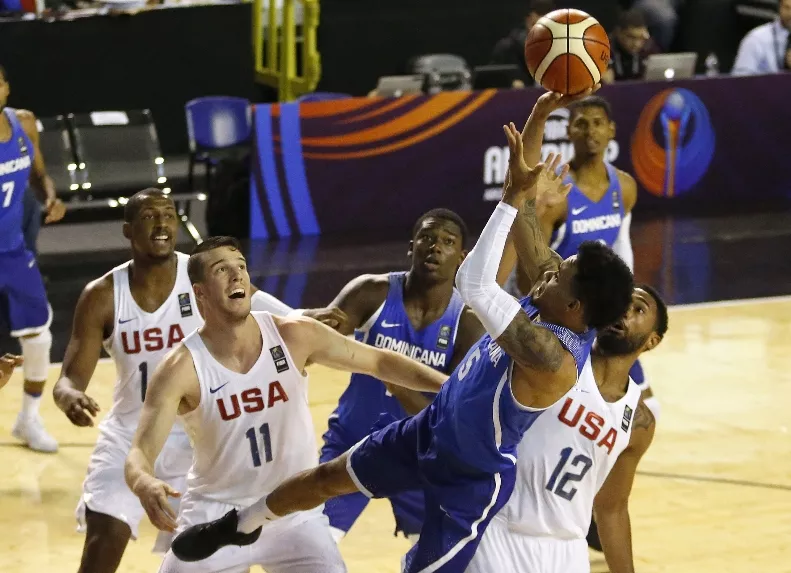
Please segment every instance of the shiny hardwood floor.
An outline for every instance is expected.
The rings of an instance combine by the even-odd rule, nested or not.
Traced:
[[[791,297],[676,307],[671,311],[671,328],[664,343],[645,357],[645,367],[663,407],[655,441],[642,465],[631,502],[636,568],[641,573],[791,573],[791,417],[788,409],[791,404]],[[14,444],[10,432],[21,397],[21,374],[17,374],[2,393],[0,408],[0,458],[5,467],[0,476],[0,572],[76,572],[84,538],[75,531],[74,510],[97,431],[72,427],[47,396],[42,411],[50,430],[61,440],[62,450],[56,455],[35,454]],[[408,542],[392,536],[393,522],[387,502],[372,502],[341,547],[351,573],[396,573]],[[347,375],[319,367],[311,368],[311,401],[317,436],[323,432],[327,418],[346,383]],[[145,522],[139,542],[131,543],[119,571],[126,573],[156,572],[160,558],[150,553],[154,537],[153,528]],[[113,364],[104,361],[97,370],[88,392],[108,409],[114,377]],[[594,556],[593,572],[607,571],[600,556]],[[58,370],[53,366],[50,381],[54,381]]]

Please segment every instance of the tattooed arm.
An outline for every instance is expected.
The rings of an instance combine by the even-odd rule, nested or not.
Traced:
[[[631,534],[631,526],[628,508],[628,502],[638,464],[651,443],[654,435],[655,420],[650,410],[641,399],[636,410],[629,445],[620,455],[594,500],[594,514],[602,546],[609,569],[613,573],[634,573]]]

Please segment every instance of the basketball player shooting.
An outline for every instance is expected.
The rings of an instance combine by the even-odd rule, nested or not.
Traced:
[[[511,125],[505,129],[512,151],[504,196],[457,275],[456,283],[463,298],[488,331],[456,368],[431,405],[419,413],[374,432],[339,458],[291,477],[253,505],[239,511],[234,509],[218,520],[188,529],[175,538],[172,551],[183,560],[204,559],[226,545],[240,544],[240,535],[255,532],[261,525],[317,506],[332,497],[359,491],[371,497],[389,497],[409,489],[424,488],[426,503],[425,518],[418,543],[406,554],[405,573],[427,570],[444,573],[463,571],[471,559],[489,521],[506,502],[514,486],[517,445],[541,413],[569,391],[586,359],[597,327],[605,327],[620,318],[629,306],[633,284],[631,271],[609,248],[598,243],[585,243],[579,254],[564,261],[547,255],[548,248],[542,238],[524,256],[549,262],[543,279],[521,304],[496,285],[496,275],[507,237],[517,211],[513,206],[535,196],[535,182],[543,166],[529,167],[523,160],[520,133]]]
[[[152,377],[126,467],[126,483],[140,499],[154,526],[169,532],[219,518],[233,508],[251,505],[262,491],[271,491],[279,482],[317,465],[317,450],[307,396],[306,364],[316,363],[343,370],[359,372],[418,391],[437,392],[446,376],[405,356],[356,342],[309,318],[280,318],[267,313],[251,312],[249,275],[236,239],[216,236],[197,246],[190,258],[188,273],[206,322],[165,358]],[[197,564],[180,561],[171,551],[166,555],[160,571],[171,573],[190,572],[241,571],[257,563],[271,573],[332,573],[346,571],[325,517],[318,509],[293,515],[246,534],[235,534],[235,522],[228,531],[233,543],[252,547],[228,548]],[[182,501],[178,524],[167,498],[179,493],[155,476],[154,463],[179,414],[193,441],[194,457],[186,494]]]
[[[78,529],[86,533],[79,573],[112,573],[117,570],[130,539],[137,539],[139,523],[144,513],[143,506],[123,481],[123,468],[147,393],[148,379],[164,356],[188,334],[203,324],[187,272],[188,256],[175,250],[179,226],[177,210],[171,198],[158,189],[152,188],[135,193],[124,207],[123,235],[130,241],[132,259],[85,286],[75,310],[71,336],[65,354],[60,377],[53,390],[54,402],[77,427],[93,426],[100,407],[86,392],[104,347],[113,360],[117,377],[112,408],[99,425],[99,436],[90,460],[77,511]],[[192,459],[192,448],[182,426],[175,426],[156,464],[156,474],[174,489],[183,491]],[[255,309],[285,314],[293,310],[267,293],[256,291],[251,302]],[[342,311],[309,310],[304,311],[338,325],[344,319]],[[154,550],[164,553],[170,545],[170,535],[159,535]]]
[[[646,284],[635,287],[628,313],[612,326],[599,331],[590,356],[575,386],[536,421],[518,447],[517,478],[514,492],[501,512],[492,520],[466,573],[487,573],[493,571],[541,571],[546,573],[589,572],[586,536],[594,511],[606,559],[611,573],[634,573],[628,502],[637,467],[653,438],[656,420],[642,400],[640,389],[628,375],[639,355],[655,348],[665,336],[668,324],[667,307],[657,292]],[[524,206],[512,234],[518,246],[529,233],[541,233],[535,208]],[[541,178],[563,178],[554,162]],[[568,191],[569,184],[559,188],[556,183],[544,184],[550,194],[558,188],[561,196]],[[524,268],[524,274],[539,280],[534,266]]]

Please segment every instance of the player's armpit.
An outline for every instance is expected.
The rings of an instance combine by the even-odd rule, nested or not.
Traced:
[[[179,345],[165,357],[154,372],[149,382],[138,426],[125,465],[125,480],[134,493],[137,481],[144,475],[152,476],[155,462],[174,424],[181,402],[186,398],[197,405],[200,395],[199,383],[190,352],[183,345]]]
[[[541,372],[557,373],[569,361],[574,362],[572,355],[566,350],[553,332],[533,322],[524,311],[520,311],[496,341],[501,348],[515,361],[524,368]]]
[[[356,329],[361,327],[371,316],[386,298],[389,287],[389,281],[387,275],[369,275],[359,276],[347,283],[327,308],[338,308],[345,314],[346,319],[343,325],[338,329],[341,334],[350,334]]]

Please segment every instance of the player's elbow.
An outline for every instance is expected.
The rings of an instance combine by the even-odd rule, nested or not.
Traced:
[[[628,497],[624,497],[601,499],[597,497],[594,503],[594,513],[597,522],[602,522],[602,521],[624,515],[628,515]]]

